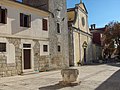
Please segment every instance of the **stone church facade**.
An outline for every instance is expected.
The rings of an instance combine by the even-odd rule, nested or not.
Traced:
[[[88,21],[88,13],[86,8],[83,2],[82,1],[82,0],[81,1],[78,5],[77,3],[74,8],[69,8],[67,12],[68,12],[68,21],[69,33],[69,37],[70,53],[69,51],[70,57],[70,66],[76,66],[81,64],[85,64],[89,62],[91,62],[92,58],[93,60],[92,45],[92,36],[89,30]]]
[[[44,2],[47,4],[47,8],[45,7],[46,8],[35,7],[36,4],[41,5],[42,2],[38,0],[38,2],[32,6],[33,5],[29,5],[29,3],[25,3],[25,1],[23,1],[23,3],[16,2],[15,0],[3,0],[1,1],[0,2],[0,10],[3,14],[0,14],[0,76],[2,77],[7,76],[20,75],[24,73],[31,72],[37,72],[55,69],[68,67],[69,66],[68,41],[67,20],[66,15],[66,1],[64,0],[51,0],[47,2]],[[60,5],[55,6],[57,5],[55,4],[59,2]],[[63,4],[62,9],[61,8],[61,4],[62,6]],[[31,1],[33,0],[29,0],[27,1]],[[45,1],[47,1],[48,0],[43,0]]]

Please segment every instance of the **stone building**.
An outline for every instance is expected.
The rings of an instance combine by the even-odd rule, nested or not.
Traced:
[[[102,37],[103,39],[103,34],[105,31],[105,27],[101,28],[96,28],[96,25],[94,24],[92,24],[90,30],[91,34],[92,32],[93,38],[92,40],[93,44],[93,54],[94,62],[97,62],[102,59],[102,51],[103,47],[102,42],[103,44],[103,40]]]
[[[69,36],[70,54],[69,52],[70,56],[70,66],[77,66],[77,64],[82,64],[90,62],[93,58],[92,45],[92,36],[89,30],[88,21],[88,13],[86,8],[83,2],[81,1],[83,0],[81,0],[79,4],[76,4],[74,8],[69,8],[67,11],[68,15],[68,19],[69,35]]]
[[[56,17],[56,14],[58,14],[57,6],[53,11],[54,12],[53,14],[51,9],[51,11],[44,10],[39,8],[33,7],[30,5],[26,5],[23,3],[17,2],[14,0],[1,0],[0,3],[0,53],[0,76],[8,76],[17,75],[30,72],[36,72],[49,70],[68,67],[69,63],[68,64],[69,59],[68,50],[68,38],[67,25],[63,24],[67,24],[67,20],[65,16],[61,14],[67,13],[66,12],[66,7],[61,7],[65,10],[61,10],[59,15],[61,18]],[[60,3],[65,5],[66,2],[63,0],[64,1]],[[54,7],[54,5],[50,4],[50,5]],[[62,16],[64,17],[62,19],[61,15]]]
[[[68,67],[69,65],[69,53],[68,38],[68,34],[67,17],[67,13],[66,0],[23,0],[23,3],[34,7],[48,11],[51,13],[49,17],[49,30],[50,28],[49,33],[49,37],[50,43],[49,41],[50,49],[49,47],[50,51],[50,58],[51,62],[50,66],[51,68],[55,68]]]

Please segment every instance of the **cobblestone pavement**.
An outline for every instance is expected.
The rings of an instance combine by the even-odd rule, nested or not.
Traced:
[[[60,80],[61,82],[62,80],[62,76],[61,78],[60,70],[56,71],[42,72],[42,73],[27,75],[22,76],[18,76],[8,77],[0,78],[0,90],[120,90],[120,65],[119,63],[115,64],[111,63],[113,64],[94,65],[90,65],[78,67],[73,67],[79,69],[80,73],[79,75],[78,82],[81,81],[81,83],[79,85],[75,83],[73,85],[64,87],[58,84]]]

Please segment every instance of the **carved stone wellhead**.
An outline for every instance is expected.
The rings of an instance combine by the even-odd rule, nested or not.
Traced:
[[[73,82],[77,81],[77,78],[79,74],[79,70],[75,69],[64,69],[60,71],[62,72],[61,73],[63,80],[62,82],[65,84],[69,84]]]

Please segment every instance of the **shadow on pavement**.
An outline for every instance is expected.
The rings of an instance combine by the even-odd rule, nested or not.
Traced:
[[[61,89],[67,87],[73,87],[78,85],[78,83],[72,83],[71,85],[67,85],[65,86],[61,85],[58,83],[54,85],[44,86],[46,87],[40,87],[39,90],[56,90]]]
[[[120,70],[119,70],[116,72],[110,77],[105,81],[98,87],[94,90],[120,90]]]
[[[108,59],[110,60],[103,60],[102,63],[96,62],[84,64],[83,66],[93,66],[96,65],[94,66],[99,65],[103,65],[104,64],[117,67],[120,67],[120,60]]]
[[[117,62],[113,63],[107,63],[107,65],[113,66],[120,67],[120,62]]]

